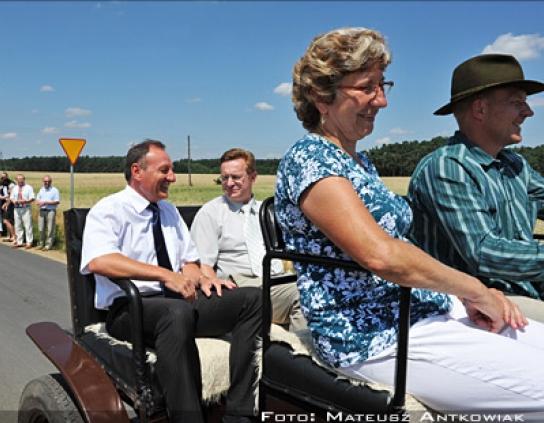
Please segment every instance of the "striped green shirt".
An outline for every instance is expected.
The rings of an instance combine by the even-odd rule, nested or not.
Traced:
[[[456,132],[447,144],[423,158],[416,168],[411,178],[408,195],[414,216],[410,236],[412,241],[440,261],[479,278],[486,285],[514,294],[544,299],[544,245],[533,239],[533,232],[538,214],[544,212],[544,177],[534,171],[522,156],[509,149],[503,149],[495,158],[473,145],[461,132]]]

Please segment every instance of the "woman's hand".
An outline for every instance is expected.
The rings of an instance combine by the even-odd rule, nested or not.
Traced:
[[[490,288],[484,291],[485,294],[473,300],[463,299],[463,303],[465,307],[470,320],[483,329],[496,333],[501,331],[507,325],[515,329],[521,329],[529,323],[519,309],[516,304],[512,303],[502,292],[492,288]]]
[[[503,292],[493,288],[490,288],[491,293],[497,297],[503,304],[504,310],[503,318],[506,324],[515,329],[521,329],[527,325],[528,325],[528,321],[522,312],[519,308],[518,305],[511,301]]]

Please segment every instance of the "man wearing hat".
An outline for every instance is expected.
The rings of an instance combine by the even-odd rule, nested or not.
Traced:
[[[537,215],[544,217],[544,178],[532,168],[521,155],[504,147],[522,142],[521,126],[525,119],[534,115],[526,100],[527,96],[544,90],[544,83],[525,79],[521,66],[512,55],[487,54],[474,57],[461,64],[453,71],[450,102],[436,111],[436,115],[454,114],[459,128],[447,143],[422,159],[412,175],[409,187],[409,198],[414,215],[411,237],[413,241],[440,261],[477,277],[487,285],[504,291],[519,307],[525,315],[539,321],[544,319],[544,277],[544,246],[532,237]]]

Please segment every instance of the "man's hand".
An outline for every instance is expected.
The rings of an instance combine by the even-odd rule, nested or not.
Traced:
[[[203,275],[199,278],[200,290],[207,296],[205,297],[210,297],[211,295],[212,288],[215,288],[218,296],[222,296],[222,287],[229,289],[234,289],[237,285],[233,281],[210,277]]]
[[[170,272],[171,276],[165,279],[164,284],[170,290],[180,294],[187,300],[191,302],[195,300],[197,295],[196,290],[197,286],[191,279],[185,276],[179,272]]]

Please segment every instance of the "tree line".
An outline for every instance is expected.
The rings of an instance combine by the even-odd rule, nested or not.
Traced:
[[[4,159],[0,160],[0,170],[13,171],[69,172],[70,168],[70,164],[68,160],[65,156],[32,156],[28,157]],[[74,168],[77,173],[122,173],[124,170],[124,156],[80,156]],[[215,159],[192,159],[190,164],[191,172],[195,174],[219,174],[219,158]],[[275,174],[279,163],[279,159],[257,159],[257,169],[260,174]],[[173,162],[175,173],[188,173],[188,163],[187,159],[182,159]]]
[[[425,156],[446,143],[449,137],[436,137],[427,141],[404,141],[400,143],[382,145],[371,149],[366,152],[378,170],[380,176],[410,176],[413,172],[419,161]],[[533,147],[510,147],[515,151],[524,156],[532,167],[541,174],[544,175],[544,145]]]
[[[436,137],[430,140],[420,141],[405,141],[398,143],[381,145],[370,149],[366,152],[378,170],[380,176],[410,176],[418,163],[424,156],[444,144],[448,138],[444,137]],[[68,172],[70,168],[68,160],[65,156],[34,156],[21,158],[12,158],[0,160],[0,170],[5,170],[55,172]],[[81,173],[122,173],[124,166],[124,156],[81,156],[75,165],[74,170]],[[515,151],[523,155],[534,169],[544,175],[544,144],[536,147],[513,147]],[[193,159],[190,163],[191,172],[195,174],[219,174],[219,158],[215,159]],[[275,175],[280,159],[257,159],[257,168],[259,173],[265,175]],[[173,162],[175,173],[188,174],[188,159],[181,159]]]

